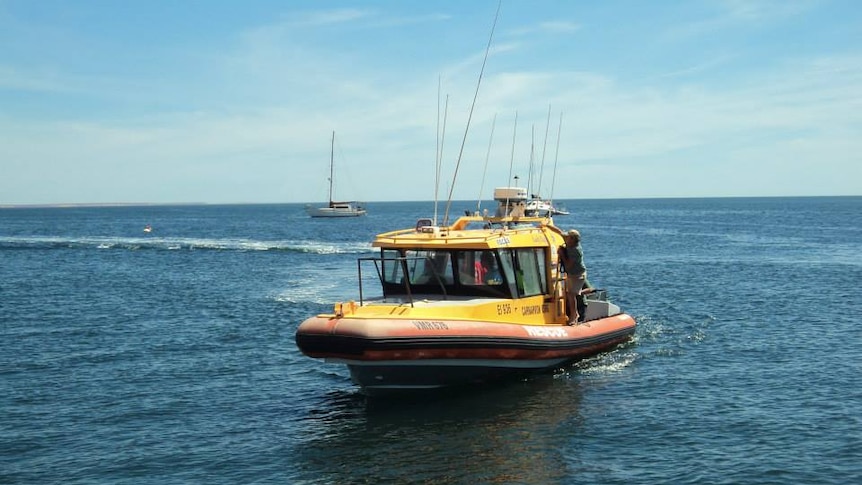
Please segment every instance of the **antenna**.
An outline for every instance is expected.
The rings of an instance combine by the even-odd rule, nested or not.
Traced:
[[[543,146],[541,163],[540,166],[539,183],[538,185],[537,194],[542,194],[542,186],[544,167],[545,157],[548,135],[550,121],[551,111],[551,105],[549,104],[548,116],[546,124],[546,129]]]
[[[435,174],[434,197],[434,225],[436,225],[437,217],[438,198],[440,178],[440,160],[441,144],[440,139],[441,135],[440,130],[440,109],[441,87],[442,82],[440,77],[438,74],[437,118],[436,133],[435,160]]]
[[[444,218],[444,224],[448,224],[448,216],[451,205],[454,188],[457,177],[458,171],[463,153],[469,128],[476,102],[482,78],[492,42],[494,32],[498,19],[502,1],[503,0],[499,0],[497,9],[485,53],[482,65],[477,82],[476,88],[470,110],[456,165],[448,198]]]
[[[490,133],[488,149],[487,148],[485,163],[483,173],[482,181],[480,185],[480,190],[477,203],[477,212],[481,210],[482,193],[484,186],[492,143],[495,126],[496,118],[496,112],[492,121],[491,133]]]
[[[517,122],[518,114],[516,110],[515,115],[513,133],[513,137],[511,154],[510,161],[510,167],[509,176],[508,180],[512,180],[512,174],[514,157],[515,145],[515,141],[517,129]]]
[[[433,221],[434,225],[437,225],[437,217],[438,201],[439,187],[441,178],[442,162],[442,149],[445,136],[445,131],[448,108],[448,94],[446,97],[446,103],[444,109],[442,133],[440,126],[440,103],[441,81],[438,76],[438,100],[437,107],[438,111],[437,118],[437,136],[436,159],[435,163],[436,167],[435,180],[434,205],[434,217]]]
[[[534,138],[535,126],[534,123],[531,127],[531,141],[529,162],[528,179],[527,185],[528,195],[530,199],[533,195],[532,191],[534,164],[534,155],[535,151],[534,146]]]
[[[559,150],[561,130],[562,120],[562,111],[560,117],[558,128],[558,134],[557,138],[554,165],[553,175],[551,188],[550,201],[553,202],[554,188],[554,183],[556,179],[556,173],[557,165]]]

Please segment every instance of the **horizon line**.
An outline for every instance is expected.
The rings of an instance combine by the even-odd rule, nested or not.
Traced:
[[[214,206],[237,205],[313,205],[321,202],[210,202],[198,201],[196,202],[84,202],[0,204],[0,209],[33,208],[69,208],[149,207],[172,206]],[[653,196],[631,197],[604,197],[557,199],[548,199],[554,201],[583,201],[606,200],[662,200],[675,199],[679,200],[686,199],[756,199],[779,198],[839,198],[862,197],[862,194],[843,194],[839,195],[762,195],[730,196]],[[380,200],[376,201],[360,201],[366,204],[415,203],[434,203],[434,200]],[[477,200],[462,199],[464,200],[453,200],[453,202],[462,202],[473,203]],[[488,198],[489,202],[494,200]]]

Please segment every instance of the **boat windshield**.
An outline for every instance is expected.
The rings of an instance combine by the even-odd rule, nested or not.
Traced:
[[[385,295],[421,294],[430,295],[484,296],[488,297],[515,298],[545,293],[547,288],[543,251],[540,247],[512,250],[437,250],[415,249],[403,250],[383,249],[381,256],[381,281]]]

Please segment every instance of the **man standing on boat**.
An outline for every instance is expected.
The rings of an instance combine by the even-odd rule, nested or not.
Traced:
[[[583,259],[583,252],[580,243],[580,234],[577,230],[571,229],[565,238],[565,246],[561,248],[560,255],[566,275],[567,288],[566,295],[566,304],[569,316],[569,325],[577,324],[579,318],[578,306],[576,301],[582,290],[586,281],[586,268]]]

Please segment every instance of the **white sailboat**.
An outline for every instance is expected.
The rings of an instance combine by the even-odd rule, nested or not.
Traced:
[[[551,217],[557,215],[569,215],[569,212],[563,208],[556,207],[551,199],[544,199],[539,195],[534,192],[526,203],[525,210],[525,215],[533,217]],[[545,143],[542,153],[542,158],[539,181],[539,191],[541,191],[542,183],[542,176],[544,168],[545,153],[545,149],[547,145],[548,130],[550,123],[551,108],[549,104],[548,117],[548,121],[546,126]],[[561,130],[562,114],[561,112],[557,141],[557,155],[559,148],[559,141]],[[533,160],[531,152],[530,167],[530,179],[532,179]],[[554,176],[556,174],[557,157],[555,154],[554,169]],[[529,181],[528,182],[529,191],[533,189]],[[552,181],[551,192],[553,195],[553,183]]]
[[[525,211],[525,215],[532,217],[550,217],[556,215],[569,215],[568,211],[564,209],[555,207],[552,201],[544,199],[537,195],[533,194],[530,199],[526,202]]]
[[[306,205],[306,212],[312,217],[351,217],[366,215],[366,210],[362,202],[352,201],[333,201],[333,194],[334,156],[334,147],[335,133],[333,130],[330,165],[329,188],[329,201],[327,206],[317,207],[310,205]]]

